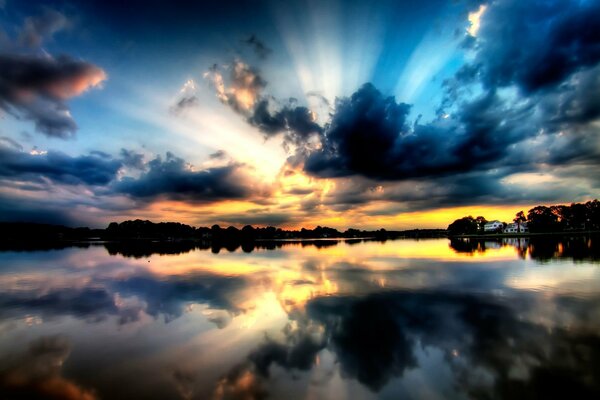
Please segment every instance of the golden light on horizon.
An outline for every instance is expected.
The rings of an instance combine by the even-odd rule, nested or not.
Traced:
[[[119,222],[129,219],[148,219],[154,222],[164,222],[175,221],[197,227],[218,224],[224,227],[231,225],[240,228],[247,224],[257,227],[275,226],[284,229],[298,230],[302,228],[313,229],[318,226],[326,226],[343,231],[350,228],[366,230],[376,230],[382,228],[389,230],[432,229],[444,229],[455,220],[469,215],[473,217],[483,216],[488,220],[498,220],[511,223],[515,215],[520,211],[526,212],[538,204],[479,205],[452,207],[429,210],[392,213],[385,213],[388,207],[392,209],[393,203],[381,201],[342,210],[336,210],[320,203],[322,192],[328,190],[333,183],[316,180],[311,183],[304,177],[291,177],[286,179],[294,180],[295,184],[285,183],[287,189],[276,191],[265,205],[246,200],[229,200],[203,204],[172,200],[158,201],[137,210],[135,215],[113,215],[110,220]],[[269,216],[285,215],[287,222],[273,223]],[[291,188],[298,188],[313,191],[307,195],[290,193]],[[317,204],[308,211],[303,209],[302,201],[313,201]],[[252,218],[256,221],[245,221],[243,217]],[[377,215],[377,210],[383,210],[382,215]]]

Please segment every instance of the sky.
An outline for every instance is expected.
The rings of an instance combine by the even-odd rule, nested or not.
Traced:
[[[229,1],[225,2],[137,1],[32,1],[0,0],[0,219],[104,227],[110,222],[136,218],[201,225],[273,225],[292,229],[322,225],[338,228],[378,229],[443,228],[455,219],[467,215],[510,221],[516,212],[536,205],[580,202],[600,197],[600,33],[600,0],[394,1]]]

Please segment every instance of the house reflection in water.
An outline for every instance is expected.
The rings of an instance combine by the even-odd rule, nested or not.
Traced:
[[[479,239],[471,238],[451,238],[449,245],[456,253],[473,254],[496,250],[509,246],[514,248],[520,258],[524,259],[529,258],[542,261],[559,258],[568,258],[576,261],[580,260],[595,261],[600,260],[600,253],[598,242],[600,239],[598,236],[534,236],[526,238]]]

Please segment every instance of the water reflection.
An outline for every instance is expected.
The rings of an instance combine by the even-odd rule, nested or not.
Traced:
[[[155,255],[175,255],[188,253],[194,251],[210,251],[215,254],[226,252],[231,253],[241,251],[245,253],[266,250],[277,250],[287,246],[324,248],[335,247],[342,243],[349,246],[367,242],[385,244],[386,240],[364,238],[360,239],[268,240],[241,242],[237,241],[225,242],[217,242],[192,240],[160,241],[141,240],[94,242],[41,242],[0,244],[0,252],[52,250],[59,250],[74,247],[83,249],[95,246],[104,246],[109,254],[135,258],[145,258]],[[449,238],[449,246],[456,254],[475,255],[503,249],[513,249],[522,259],[529,258],[541,261],[560,258],[594,261],[600,260],[599,236],[580,235],[571,237],[561,236],[545,236],[518,238]],[[447,250],[439,248],[440,239],[412,240],[430,256],[437,257],[449,257]]]
[[[40,398],[94,400],[96,396],[92,392],[80,387],[75,383],[61,376],[61,366],[68,357],[70,352],[70,342],[65,336],[44,336],[30,343],[27,350],[13,359],[4,363],[0,376],[3,387],[3,394],[8,398],[14,398],[31,399]]]
[[[567,258],[578,261],[588,260],[593,261],[600,260],[600,245],[598,236],[589,236],[581,235],[572,237],[550,236],[537,236],[522,238],[485,239],[467,238],[454,238],[450,239],[450,247],[457,252],[469,254],[478,253],[484,253],[488,250],[497,249],[510,246],[514,248],[519,256],[524,259],[528,257],[538,260],[543,261],[560,258]]]
[[[256,250],[273,250],[278,249],[284,246],[299,245],[303,247],[312,246],[319,248],[335,246],[343,240],[317,240],[299,240],[259,241],[237,242],[238,241],[226,242],[196,241],[145,241],[141,240],[110,242],[103,243],[109,254],[114,255],[121,255],[128,257],[141,258],[151,256],[152,254],[167,255],[186,253],[195,250],[209,250],[216,255],[222,251],[234,252],[241,249],[244,253],[249,253]],[[349,244],[356,244],[368,239],[353,239],[344,241]]]
[[[269,378],[270,365],[277,364],[288,370],[310,370],[319,353],[326,349],[334,353],[344,378],[357,380],[374,392],[379,392],[392,380],[420,367],[420,358],[429,356],[428,352],[436,350],[441,353],[444,365],[454,373],[452,385],[457,392],[439,393],[445,396],[470,395],[488,397],[491,393],[500,398],[553,398],[576,394],[576,398],[591,398],[600,392],[600,385],[596,379],[600,362],[600,341],[594,332],[574,332],[570,329],[549,330],[545,326],[520,318],[517,309],[530,306],[531,299],[525,298],[510,306],[492,297],[445,293],[384,292],[362,298],[330,297],[316,299],[309,304],[306,315],[299,316],[295,328],[286,328],[284,341],[279,342],[270,340],[250,353],[245,368],[265,379]],[[584,309],[592,304],[570,302],[567,306]],[[237,365],[233,370],[236,376],[240,373]],[[315,329],[316,322],[322,330]]]
[[[579,398],[597,398],[600,393],[600,268],[593,237],[543,241],[535,239],[508,241],[421,240],[296,243],[268,243],[216,253],[193,242],[131,245],[120,243],[47,251],[0,253],[0,398],[124,399],[129,398],[257,399],[266,398],[551,398],[570,395]]]

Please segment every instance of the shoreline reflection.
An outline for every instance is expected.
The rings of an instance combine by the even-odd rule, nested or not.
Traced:
[[[69,390],[77,398],[221,399],[304,398],[548,398],[572,396],[595,399],[600,393],[600,273],[595,238],[542,241],[537,240],[495,241],[404,240],[381,242],[314,241],[305,243],[266,243],[247,252],[242,249],[215,252],[183,243],[105,243],[84,248],[72,247],[50,252],[0,252],[0,398],[67,398],[59,389]],[[55,393],[46,391],[50,383],[57,384]]]
[[[451,238],[449,245],[455,252],[470,255],[477,253],[481,254],[491,250],[496,250],[505,247],[513,247],[520,258],[524,259],[529,258],[536,260],[545,261],[553,259],[567,258],[576,261],[600,261],[600,237],[596,236],[547,236],[541,237],[531,236],[533,237],[488,239],[462,238]]]

